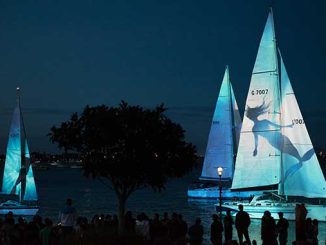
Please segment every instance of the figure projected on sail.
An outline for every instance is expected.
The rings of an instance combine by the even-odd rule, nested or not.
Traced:
[[[311,203],[312,198],[318,198],[320,202],[326,201],[326,182],[317,158],[299,107],[281,56],[277,49],[272,10],[270,9],[262,37],[259,46],[256,59],[251,78],[246,103],[246,110],[240,133],[240,137],[231,191],[264,190],[264,195],[255,195],[250,202],[238,202],[226,203],[222,204],[222,210],[236,210],[239,203],[244,205],[251,218],[261,218],[265,211],[269,210],[274,218],[278,218],[278,213],[283,211],[285,219],[296,220],[295,209],[296,202],[291,197],[303,199],[311,218],[326,221],[326,206],[322,204],[318,205]]]
[[[245,116],[254,122],[253,126],[252,131],[254,135],[254,145],[255,147],[253,152],[253,156],[257,156],[257,149],[259,140],[258,136],[263,137],[275,148],[286,154],[287,154],[295,158],[298,162],[294,165],[287,169],[284,176],[283,183],[287,178],[287,177],[293,174],[302,167],[303,162],[309,160],[312,156],[314,154],[314,150],[312,149],[309,150],[301,157],[298,150],[287,136],[282,134],[281,130],[276,130],[281,128],[292,128],[295,124],[285,125],[286,126],[279,125],[266,119],[259,120],[259,116],[269,112],[269,105],[265,101],[259,106],[251,108],[252,107],[247,106]],[[268,128],[270,130],[276,129],[275,133],[273,138],[269,137],[266,137],[266,133],[265,135],[263,130]],[[278,139],[275,142],[275,138]]]

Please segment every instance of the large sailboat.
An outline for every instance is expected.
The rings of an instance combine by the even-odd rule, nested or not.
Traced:
[[[219,178],[217,174],[217,168],[222,166],[223,170],[222,187],[223,199],[229,199],[235,197],[248,197],[253,193],[235,192],[230,192],[231,182],[233,177],[235,154],[236,154],[239,138],[241,123],[241,119],[236,101],[230,80],[229,72],[229,68],[226,67],[214,113],[209,134],[208,141],[201,174],[198,180],[189,187],[187,193],[189,198],[218,198],[219,194]]]
[[[0,207],[0,214],[5,214],[11,211],[15,215],[35,215],[39,208],[37,204],[38,199],[36,189],[32,166],[30,160],[30,156],[22,114],[20,106],[20,90],[18,86],[17,91],[17,104],[14,110],[9,135],[3,176],[2,181],[2,191],[0,196],[1,200]]]
[[[308,217],[322,221],[326,221],[326,207],[325,203],[326,193],[326,182],[318,161],[299,107],[280,53],[277,49],[274,28],[273,14],[270,10],[264,32],[260,42],[259,48],[251,79],[241,131],[232,188],[235,191],[264,189],[264,194],[255,196],[250,203],[243,203],[245,211],[249,213],[252,218],[261,218],[265,210],[269,210],[274,218],[278,218],[277,212],[283,212],[285,217],[290,220],[295,220],[295,208],[298,203],[304,203],[308,212]],[[224,202],[222,209],[236,211],[240,203],[234,202]]]

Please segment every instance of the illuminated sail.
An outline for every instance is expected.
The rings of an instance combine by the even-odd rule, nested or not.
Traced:
[[[29,201],[33,201],[38,199],[37,196],[36,187],[33,172],[32,166],[30,162],[30,156],[27,140],[25,140],[25,156],[27,173],[26,178],[26,183],[25,194],[23,200]]]
[[[234,141],[234,155],[237,151],[238,147],[242,121],[241,118],[239,111],[239,110],[235,97],[232,86],[230,83],[231,91],[231,99],[233,114],[233,127],[234,135],[233,133],[234,138],[233,143]],[[233,168],[234,170],[234,167]]]
[[[230,81],[228,66],[226,69],[216,105],[210,130],[202,171],[200,179],[217,179],[217,167],[221,166],[224,169],[222,178],[231,179],[233,175],[234,149],[234,144],[237,144],[237,139],[234,135],[240,125],[239,121],[240,116]]]
[[[276,46],[272,12],[268,17],[260,43],[257,56],[252,75],[246,102],[246,106],[240,136],[239,146],[237,154],[236,165],[232,186],[232,189],[239,189],[274,185],[279,183],[279,168],[281,159],[279,139],[280,133],[280,100]]]
[[[19,176],[20,171],[21,167],[21,132],[20,128],[21,126],[20,111],[19,102],[18,102],[13,114],[9,135],[8,143],[6,153],[5,165],[4,170],[2,186],[2,193],[9,194],[20,194],[20,185],[16,186],[16,182]]]
[[[281,184],[281,194],[296,196],[315,197],[322,197],[326,198],[326,183],[318,161],[301,113],[294,93],[285,67],[281,56],[281,92],[282,100],[281,115],[283,127],[282,128],[283,141],[282,163],[282,169],[281,173],[283,178]]]
[[[35,182],[33,174],[32,166],[30,163],[30,155],[28,146],[20,107],[19,88],[17,88],[18,99],[17,100],[17,105],[14,111],[11,125],[10,130],[8,143],[7,147],[3,178],[2,187],[2,193],[7,194],[14,194],[19,195],[19,200],[32,201],[37,201],[37,196]],[[22,190],[20,189],[25,188]]]

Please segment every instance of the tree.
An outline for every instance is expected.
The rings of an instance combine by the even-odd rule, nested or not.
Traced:
[[[83,166],[84,174],[98,179],[107,184],[116,194],[118,201],[119,233],[124,232],[124,220],[126,201],[131,194],[140,189],[149,187],[156,191],[164,190],[166,182],[170,178],[181,177],[191,171],[197,160],[195,146],[185,141],[184,131],[180,125],[173,122],[164,114],[166,110],[163,105],[159,106],[152,110],[143,108],[139,106],[131,106],[123,102],[117,107],[108,107],[104,105],[92,107],[86,106],[79,117],[75,112],[69,121],[62,123],[60,128],[52,127],[50,134],[51,141],[81,153],[83,160]],[[72,128],[73,136],[67,137],[63,135]],[[64,138],[64,144],[60,141]]]
[[[79,135],[80,137],[80,133],[81,128],[78,127],[82,126],[79,122],[77,113],[73,113],[69,121],[61,123],[61,126],[58,128],[54,126],[50,129],[51,133],[48,134],[52,143],[57,143],[59,149],[63,149],[65,158],[66,160],[67,156],[68,150],[72,150],[76,149],[76,148],[80,142]]]

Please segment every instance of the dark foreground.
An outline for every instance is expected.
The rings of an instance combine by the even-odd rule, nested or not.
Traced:
[[[74,227],[61,227],[61,224],[54,225],[50,219],[46,218],[43,220],[41,216],[37,215],[28,223],[23,217],[15,218],[10,214],[6,215],[4,219],[0,219],[0,244],[5,245],[88,245],[92,244],[103,245],[107,244],[114,245],[187,245],[214,244],[239,244],[234,240],[225,241],[227,226],[224,219],[224,227],[219,223],[219,219],[217,215],[213,215],[217,220],[213,221],[211,228],[215,227],[213,232],[210,231],[209,237],[215,239],[215,243],[203,242],[204,231],[199,219],[189,226],[183,219],[182,215],[174,213],[170,216],[165,212],[161,218],[157,213],[151,220],[143,213],[134,218],[131,212],[127,212],[125,218],[126,231],[123,236],[118,236],[118,221],[116,215],[96,215],[90,220],[84,217],[78,217]],[[305,239],[298,244],[318,244],[318,240],[314,240],[312,232],[306,223],[306,228],[302,229],[302,234]],[[270,226],[265,231],[272,231],[271,236],[265,244],[278,244],[277,239],[278,230],[275,224],[264,222]],[[233,233],[237,233],[231,224],[231,239]],[[261,229],[263,238],[263,232],[264,226],[262,225]],[[254,239],[251,244],[258,244]],[[213,222],[217,222],[217,226],[213,226]],[[246,241],[242,244],[249,244]],[[318,224],[317,226],[317,236],[318,234]],[[290,240],[287,244],[291,244]]]

